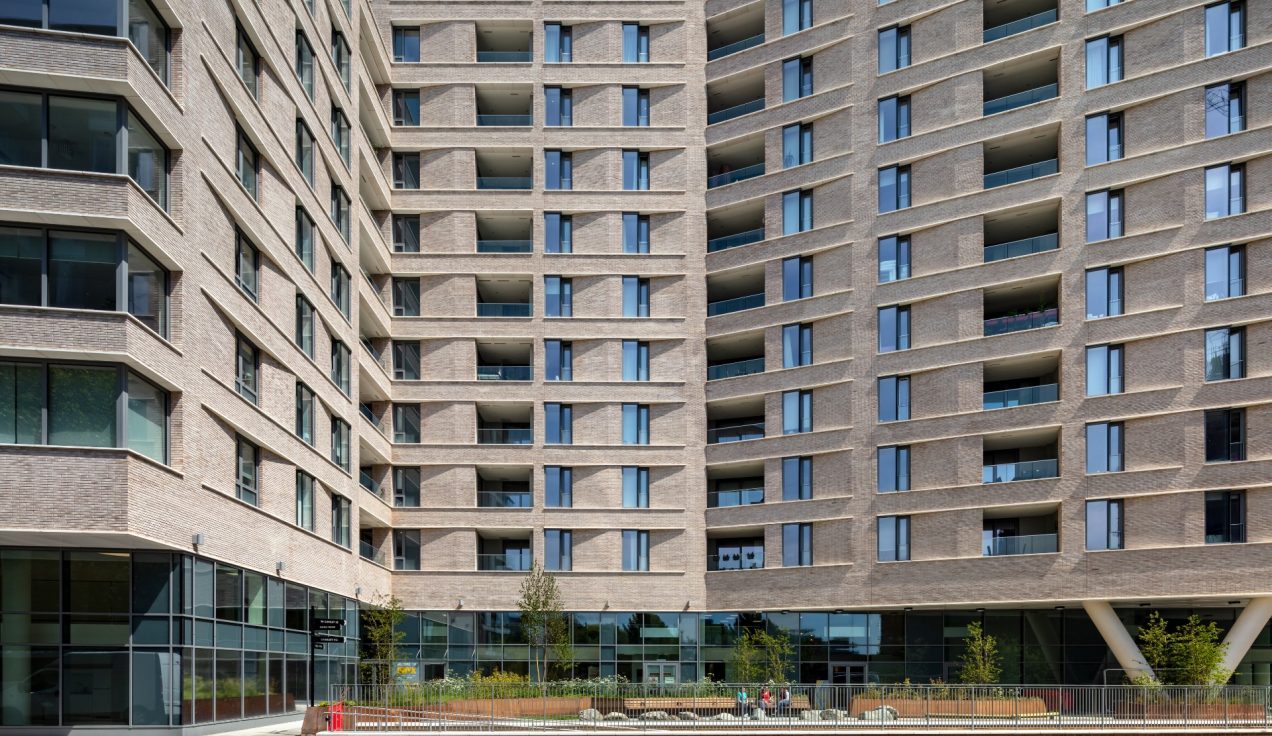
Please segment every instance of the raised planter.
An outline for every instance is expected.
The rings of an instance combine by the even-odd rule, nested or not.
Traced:
[[[1042,717],[1050,713],[1044,699],[1037,697],[1026,697],[1011,699],[959,699],[955,700],[914,698],[867,697],[853,697],[849,711],[853,715],[885,706],[893,707],[900,718],[947,717]]]

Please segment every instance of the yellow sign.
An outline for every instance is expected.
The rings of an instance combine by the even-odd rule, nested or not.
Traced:
[[[397,667],[397,675],[401,676],[404,675],[413,675],[417,673],[417,668],[414,666],[401,665]]]

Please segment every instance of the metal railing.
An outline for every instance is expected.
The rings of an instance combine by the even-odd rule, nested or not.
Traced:
[[[1017,315],[1011,315],[984,320],[984,335],[989,336],[1053,326],[1059,324],[1058,308],[1048,308],[1048,309]]]
[[[720,173],[715,175],[709,176],[707,180],[707,188],[710,189],[742,181],[760,176],[765,173],[765,164],[761,162],[734,170]]]
[[[1163,733],[1225,728],[1261,730],[1271,725],[1272,688],[1265,686],[1178,686],[1124,685],[1086,686],[1016,685],[999,686],[880,684],[761,684],[589,681],[534,683],[445,682],[381,684],[334,684],[322,696],[339,705],[327,707],[327,730],[339,732],[463,731],[474,732],[541,730],[545,732],[646,731],[693,733],[746,730],[772,733],[876,730],[924,735],[939,727],[957,730],[995,730],[1000,733],[1109,730],[1123,732]]]
[[[1058,383],[1040,385],[985,392],[983,396],[983,409],[988,410],[1058,401]]]
[[[532,61],[533,56],[533,52],[528,50],[524,51],[479,51],[476,52],[476,58],[479,63],[527,63]]]
[[[527,571],[531,568],[530,557],[528,550],[523,552],[511,552],[477,555],[477,569],[481,571]]]
[[[765,39],[765,33],[760,34],[721,46],[715,49],[709,50],[707,56],[707,61],[713,61],[764,43]]]
[[[533,440],[533,430],[529,428],[478,428],[478,444],[530,445]]]
[[[763,438],[765,430],[763,422],[753,422],[733,425],[715,427],[707,429],[707,444],[715,444]]]
[[[1024,535],[992,538],[984,543],[982,550],[983,556],[1002,556],[1053,553],[1058,552],[1058,535],[1054,533],[1044,534]]]
[[[726,121],[747,114],[759,111],[765,109],[765,99],[761,97],[743,103],[708,114],[707,119],[708,124],[714,124]]]
[[[1011,463],[1007,463],[983,466],[982,483],[987,484],[1038,479],[1054,478],[1058,476],[1058,459],[1044,459],[1040,460]]]
[[[479,114],[476,115],[476,124],[480,127],[492,126],[515,127],[525,127],[532,126],[533,122],[533,117],[529,114]]]
[[[359,482],[362,487],[378,497],[384,499],[383,490],[380,484],[376,481],[365,471],[360,470],[359,475]]]
[[[1047,85],[985,101],[983,105],[983,115],[987,116],[1047,100],[1058,96],[1058,83],[1052,83]]]
[[[722,571],[756,569],[762,569],[764,565],[764,553],[762,549],[757,552],[735,553],[707,555],[707,571]]]
[[[476,249],[478,253],[531,253],[533,248],[533,241],[529,239],[478,239]]]
[[[764,502],[764,487],[720,491],[707,491],[707,508],[719,508],[760,504]]]
[[[743,310],[761,307],[765,305],[765,297],[764,292],[708,303],[707,316],[716,316]]]
[[[371,561],[382,566],[386,565],[386,557],[384,552],[376,548],[372,544],[359,540],[359,553],[361,558]]]
[[[479,491],[477,493],[477,507],[482,508],[523,508],[528,509],[532,507],[532,494],[528,491],[515,492],[505,491]]]
[[[478,365],[476,376],[478,380],[519,381],[532,381],[532,366],[528,365]]]
[[[1058,13],[1056,9],[1050,9],[1040,13],[983,30],[983,42],[987,43],[1020,33],[1055,22],[1058,18]]]
[[[764,372],[764,357],[748,359],[708,366],[707,371],[707,380],[714,380],[755,374]]]
[[[988,246],[984,247],[984,262],[989,262],[1028,255],[1058,248],[1058,233],[1050,233]]]
[[[528,190],[532,188],[533,177],[505,176],[476,176],[476,189],[481,190]]]
[[[477,317],[531,317],[531,305],[527,303],[513,303],[479,302],[476,306]]]
[[[750,230],[707,240],[707,252],[714,252],[761,241],[765,238],[765,229],[762,227]]]
[[[986,173],[983,178],[983,189],[989,189],[1030,180],[1058,173],[1058,159],[1053,159],[1042,161],[995,172]]]

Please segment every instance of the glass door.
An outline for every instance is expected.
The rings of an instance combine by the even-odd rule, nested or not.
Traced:
[[[660,662],[644,663],[644,676],[645,684],[662,687],[675,685],[676,681],[678,665],[676,663]]]

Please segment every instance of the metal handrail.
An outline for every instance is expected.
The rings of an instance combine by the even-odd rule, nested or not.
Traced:
[[[713,113],[708,113],[707,120],[708,125],[723,122],[743,115],[762,110],[765,108],[765,99],[761,97],[734,106],[717,111]]]
[[[529,114],[484,114],[478,113],[476,116],[476,125],[480,127],[491,126],[516,127],[527,127],[533,125],[533,116]]]
[[[478,253],[525,253],[532,252],[533,246],[533,241],[529,239],[478,239],[476,249]]]
[[[765,297],[764,292],[753,294],[708,303],[707,316],[716,316],[749,309],[765,306]]]
[[[1058,18],[1058,13],[1056,9],[1050,9],[1040,13],[983,30],[983,43],[987,43],[1020,33],[1055,22]]]
[[[1047,85],[985,101],[983,105],[983,115],[988,116],[1054,98],[1058,96],[1058,83],[1052,83]]]
[[[716,444],[763,438],[765,434],[765,426],[763,422],[753,422],[734,425],[719,426],[707,429],[707,444]]]
[[[1058,384],[1046,384],[987,392],[983,393],[983,410],[990,410],[1058,401]]]
[[[1048,308],[1048,309],[1017,315],[1011,315],[984,320],[984,335],[989,336],[1053,326],[1059,324],[1059,308]]]
[[[763,372],[765,368],[764,357],[759,357],[708,366],[707,373],[707,380],[715,380],[754,374]]]
[[[707,182],[707,188],[710,189],[725,185],[742,181],[760,176],[765,173],[765,163],[759,162],[742,168],[713,175],[708,177]]]
[[[994,172],[986,173],[983,178],[983,188],[988,189],[1029,180],[1058,173],[1058,159],[1053,159],[1046,160]]]
[[[1039,460],[983,466],[982,483],[988,484],[1039,479],[1054,478],[1058,476],[1058,459],[1044,459]]]
[[[1045,234],[1003,243],[986,246],[984,250],[984,262],[988,262],[1028,255],[1058,248],[1058,232]]]
[[[708,50],[707,57],[707,61],[713,61],[761,44],[765,42],[765,34],[761,33],[756,35],[712,49]]]
[[[991,538],[982,548],[982,556],[1000,556],[1054,553],[1058,551],[1058,535],[1054,533],[1045,534],[1023,535]]]

